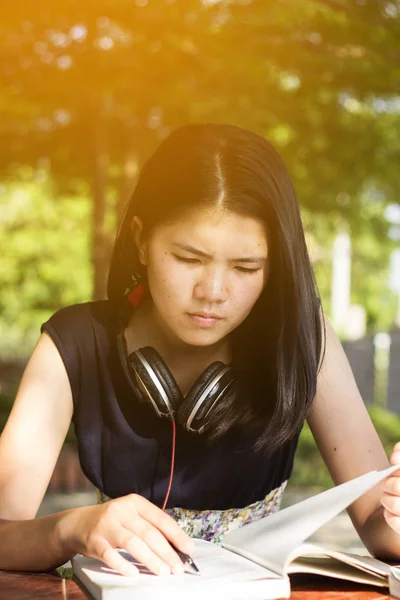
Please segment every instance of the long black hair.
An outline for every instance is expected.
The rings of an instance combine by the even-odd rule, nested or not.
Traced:
[[[232,366],[236,371],[237,391],[216,407],[208,436],[212,440],[237,427],[254,427],[258,433],[256,448],[274,450],[299,433],[315,396],[318,373],[325,349],[324,322],[317,288],[307,249],[298,203],[290,176],[279,154],[269,142],[254,132],[228,124],[194,124],[181,127],[170,134],[143,166],[135,189],[123,216],[114,248],[108,282],[108,298],[119,309],[128,291],[146,277],[139,261],[130,223],[135,215],[141,219],[145,236],[158,224],[173,219],[187,209],[217,205],[238,214],[261,219],[267,231],[269,267],[267,284],[249,315],[232,333]]]

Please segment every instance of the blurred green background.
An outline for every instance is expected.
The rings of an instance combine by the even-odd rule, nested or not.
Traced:
[[[331,315],[332,256],[334,240],[339,231],[348,231],[351,241],[351,303],[365,308],[367,335],[390,331],[398,326],[399,291],[390,283],[391,253],[400,247],[399,170],[400,142],[400,70],[399,66],[400,10],[399,1],[369,0],[236,0],[100,0],[92,4],[69,0],[59,3],[3,0],[0,27],[0,356],[0,429],[7,417],[23,367],[37,339],[41,323],[61,306],[103,297],[110,255],[118,221],[134,185],[140,165],[171,130],[187,122],[229,122],[253,129],[273,142],[286,161],[297,191],[315,273],[326,314]],[[330,485],[307,428],[302,435],[293,481],[302,485]],[[400,438],[400,419],[385,410],[385,388],[377,386],[370,412],[387,448]]]

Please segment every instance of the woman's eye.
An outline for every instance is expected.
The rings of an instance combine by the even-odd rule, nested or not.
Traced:
[[[246,273],[252,274],[257,272],[261,270],[259,269],[250,269],[238,266],[236,269],[241,272]]]
[[[199,260],[197,259],[187,258],[176,255],[173,256],[180,262],[191,264],[194,264],[199,262]]]

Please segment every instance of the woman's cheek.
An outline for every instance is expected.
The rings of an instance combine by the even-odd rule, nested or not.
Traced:
[[[191,274],[188,273],[185,265],[181,265],[167,259],[163,261],[160,261],[155,278],[161,288],[165,290],[170,296],[170,293],[181,296],[186,285],[190,285],[191,278]]]
[[[238,295],[241,299],[241,303],[245,305],[251,309],[260,296],[262,292],[263,288],[263,278],[256,275],[247,275],[245,279],[243,280]]]

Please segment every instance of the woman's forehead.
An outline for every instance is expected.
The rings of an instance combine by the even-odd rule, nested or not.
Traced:
[[[231,211],[212,208],[203,208],[190,211],[158,228],[158,233],[164,241],[181,246],[192,247],[199,246],[199,250],[205,251],[205,247],[217,247],[226,246],[233,250],[235,246],[243,251],[253,252],[258,251],[261,258],[267,251],[267,239],[265,227],[262,221],[253,217],[240,215]]]

